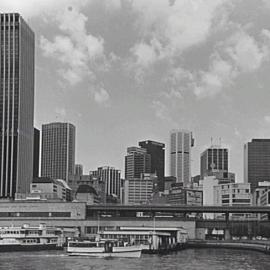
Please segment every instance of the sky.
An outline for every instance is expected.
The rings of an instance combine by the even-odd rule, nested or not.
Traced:
[[[76,163],[84,164],[84,174],[101,166],[113,166],[124,171],[124,158],[127,146],[136,146],[140,140],[154,140],[166,143],[166,171],[169,176],[169,134],[171,129],[187,129],[192,131],[195,139],[195,145],[192,150],[192,176],[199,173],[200,153],[211,145],[211,136],[214,144],[218,144],[221,138],[222,146],[229,148],[229,170],[236,173],[237,182],[243,182],[243,145],[253,138],[270,138],[270,0],[56,0],[0,0],[0,12],[19,12],[35,32],[36,53],[35,68],[35,126],[40,129],[42,124],[58,121],[70,122],[76,126]]]

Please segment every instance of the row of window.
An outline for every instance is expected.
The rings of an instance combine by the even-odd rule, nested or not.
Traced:
[[[69,212],[0,212],[0,218],[3,217],[71,217],[71,213]]]

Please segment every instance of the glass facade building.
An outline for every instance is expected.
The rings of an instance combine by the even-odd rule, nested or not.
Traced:
[[[33,161],[33,178],[35,178],[39,177],[39,170],[40,152],[40,131],[38,129],[34,128],[34,138]]]
[[[165,144],[163,143],[147,140],[148,141],[143,141],[139,142],[139,146],[147,150],[147,153],[150,154],[151,158],[151,173],[156,173],[156,174],[158,178],[158,187],[159,191],[163,191],[164,190],[164,186],[165,160]]]
[[[16,194],[23,194],[29,192],[31,183],[33,176],[33,137],[34,130],[33,126],[34,108],[34,72],[35,40],[34,33],[19,14],[15,13],[8,14],[0,14],[0,130],[1,134],[0,139],[0,198],[14,198]]]
[[[228,173],[228,148],[212,147],[207,149],[201,154],[200,161],[201,178],[202,180],[205,176],[209,176],[213,175],[213,173],[217,172],[221,172]]]
[[[142,173],[151,173],[151,155],[147,153],[147,150],[143,148],[135,147],[128,147],[127,150],[127,154],[125,157],[125,179],[127,179],[140,178]]]
[[[270,139],[253,139],[252,141],[245,144],[244,147],[244,179],[245,183],[250,183],[252,190],[258,186],[258,182],[270,181]]]

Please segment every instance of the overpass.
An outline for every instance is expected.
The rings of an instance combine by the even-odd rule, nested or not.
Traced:
[[[266,214],[270,215],[270,206],[240,206],[242,205],[236,206],[206,206],[184,205],[170,205],[166,204],[160,205],[130,205],[108,204],[101,205],[87,205],[86,208],[87,215],[91,216],[96,213],[102,213],[106,214],[107,213],[112,215],[116,214],[121,216],[121,214],[130,213],[135,213],[139,212],[156,214],[154,213],[181,213],[185,214],[192,213],[221,213],[225,214],[236,213],[257,213]]]

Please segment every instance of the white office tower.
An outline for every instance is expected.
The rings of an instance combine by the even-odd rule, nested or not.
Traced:
[[[172,130],[170,134],[170,168],[171,176],[177,177],[177,182],[182,182],[185,187],[190,183],[191,177],[191,148],[194,144],[194,140],[192,136],[192,132],[185,130]]]

